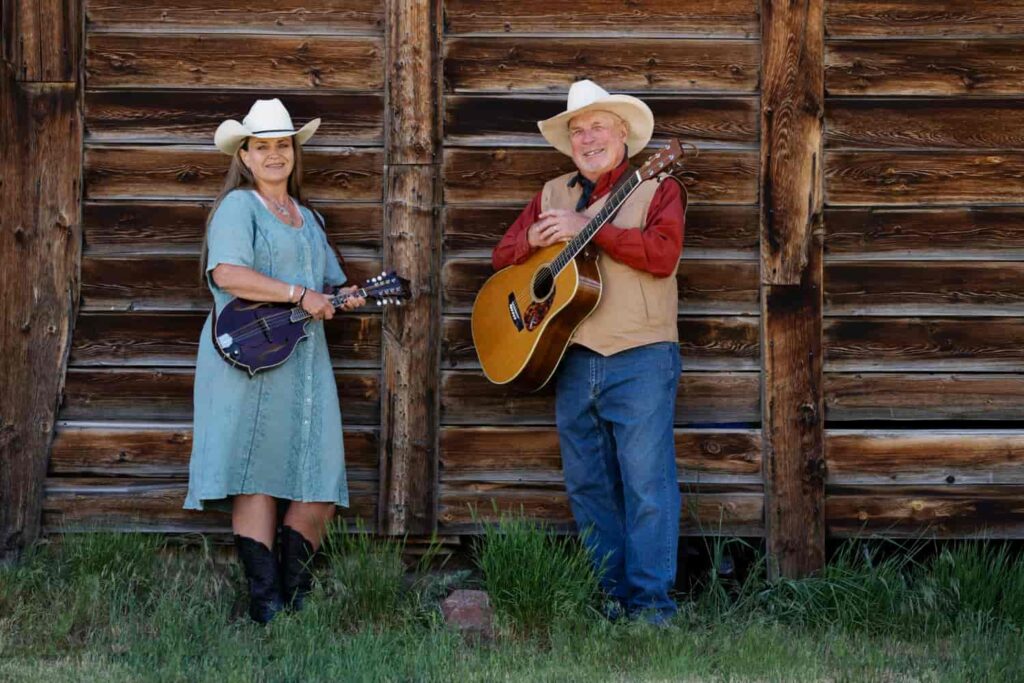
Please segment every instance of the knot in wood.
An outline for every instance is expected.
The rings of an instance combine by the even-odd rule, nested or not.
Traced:
[[[702,445],[702,449],[706,454],[713,455],[719,455],[721,452],[721,446],[718,442],[714,441],[705,441]]]
[[[806,425],[815,425],[818,421],[817,409],[815,405],[809,402],[805,402],[799,406],[799,421]]]

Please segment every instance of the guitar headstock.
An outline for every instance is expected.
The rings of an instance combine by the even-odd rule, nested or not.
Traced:
[[[378,306],[391,305],[401,306],[402,302],[411,298],[410,281],[399,276],[393,271],[389,273],[385,271],[379,275],[368,279],[362,288],[368,298],[376,299]]]
[[[664,171],[682,162],[683,157],[683,153],[678,139],[673,138],[669,141],[668,145],[650,157],[639,171],[642,180],[647,180],[655,177]]]

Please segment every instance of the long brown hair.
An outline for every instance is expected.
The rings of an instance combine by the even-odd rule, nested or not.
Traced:
[[[256,182],[251,172],[242,161],[240,153],[242,149],[248,150],[249,137],[247,138],[232,157],[223,185],[206,219],[199,266],[200,284],[206,284],[206,264],[208,253],[208,238],[210,222],[224,198],[235,189],[256,189]],[[296,199],[300,205],[305,207],[315,214],[307,204],[302,188],[302,181],[303,171],[301,145],[296,144],[293,136],[293,151],[294,165],[287,184],[287,190],[290,196]]]

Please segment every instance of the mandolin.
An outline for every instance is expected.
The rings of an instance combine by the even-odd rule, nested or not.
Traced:
[[[641,184],[682,161],[683,154],[678,140],[672,139],[669,145],[649,158],[643,167],[624,176],[601,208],[576,236],[567,242],[538,249],[525,262],[502,269],[485,282],[474,302],[471,321],[473,341],[484,375],[494,384],[509,384],[527,391],[535,391],[545,386],[554,373],[576,329],[597,307],[601,294],[601,280],[595,249],[587,249],[587,245],[602,226],[611,220],[623,203]]]
[[[226,305],[219,315],[214,311],[212,328],[214,345],[218,352],[228,363],[248,372],[251,377],[258,372],[279,366],[288,360],[299,342],[307,337],[306,326],[312,316],[302,308],[286,303],[264,303],[235,298]],[[360,297],[376,301],[378,306],[399,305],[410,296],[409,281],[391,272],[371,278],[360,288],[349,294],[338,294],[329,299],[335,308],[342,306],[349,298]]]

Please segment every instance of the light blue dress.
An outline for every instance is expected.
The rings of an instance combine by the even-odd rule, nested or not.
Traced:
[[[212,317],[208,317],[201,334],[194,387],[194,431],[186,509],[230,508],[230,497],[236,494],[265,494],[289,500],[331,502],[348,507],[340,407],[322,321],[311,321],[306,329],[310,337],[298,344],[292,356],[280,366],[257,373],[254,377],[224,361],[215,350],[211,333]],[[215,285],[208,273],[220,263],[246,266],[274,278],[318,291],[344,283],[346,278],[315,216],[302,207],[303,227],[294,228],[278,220],[251,190],[235,190],[223,199],[209,225],[206,273],[218,313],[233,297]]]

